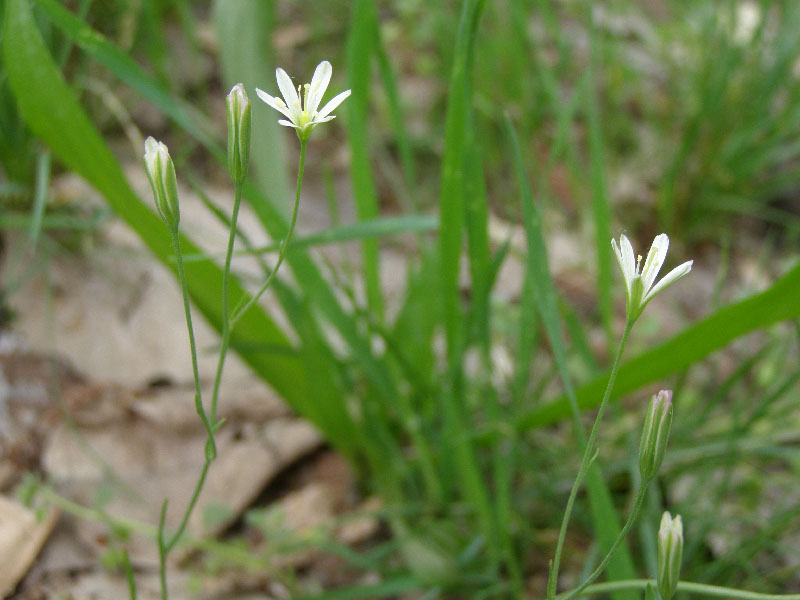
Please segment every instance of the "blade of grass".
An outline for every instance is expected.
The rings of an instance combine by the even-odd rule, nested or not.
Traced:
[[[575,433],[584,449],[587,443],[571,378],[567,365],[567,358],[558,310],[557,295],[549,269],[540,213],[529,186],[517,137],[510,119],[506,117],[506,126],[515,163],[523,211],[523,220],[528,246],[526,265],[526,284],[530,285],[534,301],[546,332],[561,379],[568,396]],[[603,555],[615,542],[621,529],[614,505],[599,468],[595,461],[589,469],[585,479],[589,497],[593,524]],[[611,580],[628,579],[636,576],[632,559],[627,546],[623,543],[608,566],[608,575]],[[626,594],[618,592],[615,597],[626,598]]]
[[[615,395],[619,397],[643,386],[688,368],[713,352],[722,348],[741,336],[783,321],[800,317],[800,262],[766,290],[736,303],[726,306],[663,343],[625,362],[620,368],[615,387]],[[569,402],[566,397],[562,397],[522,415],[517,424],[523,429],[548,425],[558,421],[569,414]],[[598,404],[607,379],[607,373],[603,373],[576,391],[577,402],[581,409],[592,408]]]
[[[494,517],[472,444],[467,434],[470,430],[467,411],[463,400],[461,365],[465,342],[458,280],[465,220],[465,182],[464,175],[470,135],[471,75],[474,47],[478,26],[486,0],[465,0],[462,5],[449,88],[445,128],[445,142],[440,189],[440,226],[439,245],[442,306],[447,353],[447,368],[446,383],[443,389],[444,443],[446,448],[453,453],[452,461],[458,480],[458,488],[477,515],[480,527],[489,545],[490,559],[497,565],[500,550],[495,546]]]
[[[348,61],[351,95],[348,104],[348,132],[351,160],[351,175],[356,212],[361,221],[376,218],[379,212],[378,201],[370,161],[370,141],[367,128],[368,117],[371,64],[376,37],[377,19],[372,0],[355,0],[352,5],[351,23],[348,44]],[[379,323],[383,323],[383,302],[380,284],[378,245],[377,240],[365,239],[362,243],[363,267],[368,307]]]
[[[41,151],[37,157],[36,170],[36,181],[32,211],[30,229],[31,246],[35,249],[41,232],[43,220],[49,188],[50,176],[50,153],[46,151]]]
[[[465,217],[471,286],[471,305],[469,322],[483,355],[487,372],[491,371],[490,352],[490,344],[489,281],[491,264],[488,234],[488,202],[480,152],[473,138],[468,144],[467,156],[465,166],[467,174],[465,185]]]
[[[293,250],[321,245],[332,244],[369,238],[394,236],[406,233],[418,233],[429,232],[438,230],[440,220],[434,215],[405,215],[394,217],[384,217],[342,226],[330,228],[321,232],[293,238],[288,247]],[[274,243],[265,246],[259,247],[242,254],[263,253],[273,252],[278,250],[280,244]]]
[[[73,14],[56,0],[35,0],[36,5],[46,14],[49,19],[90,56],[108,68],[120,79],[135,89],[144,97],[158,106],[174,121],[207,146],[211,147],[215,145],[212,124],[192,105],[173,96],[144,72],[134,60]]]
[[[615,345],[612,327],[612,299],[611,295],[612,277],[612,256],[609,250],[611,211],[609,205],[607,186],[605,178],[605,153],[596,78],[602,49],[597,29],[594,23],[593,6],[588,4],[588,13],[590,37],[590,58],[587,75],[586,111],[589,129],[589,145],[591,169],[592,201],[592,209],[597,265],[597,282],[599,311],[606,337],[606,353],[609,357]]]
[[[298,600],[354,600],[363,598],[368,599],[373,599],[391,597],[396,597],[400,594],[404,594],[418,590],[422,587],[415,577],[398,577],[374,585],[356,586],[350,586],[339,589],[326,592],[320,595],[302,597]]]
[[[394,139],[398,147],[404,178],[414,204],[415,209],[419,209],[417,196],[415,192],[416,180],[413,152],[408,136],[394,72],[382,38],[380,27],[377,19],[372,20],[375,35],[374,48],[385,93],[387,98],[394,134]]]

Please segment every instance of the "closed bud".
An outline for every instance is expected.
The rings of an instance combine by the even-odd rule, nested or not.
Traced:
[[[176,177],[174,167],[167,146],[149,136],[145,142],[145,151],[144,158],[146,171],[151,185],[157,210],[160,216],[167,226],[175,233],[178,228],[180,217]]]
[[[241,183],[244,179],[248,170],[251,126],[251,105],[243,84],[239,83],[232,88],[226,99],[228,130],[228,155],[229,171],[234,182]]]
[[[648,481],[656,475],[662,462],[666,449],[672,421],[672,391],[662,390],[652,397],[646,417],[641,440],[639,453],[640,471],[643,481]]]
[[[658,587],[662,600],[670,600],[676,591],[680,576],[683,545],[683,529],[680,514],[673,519],[669,512],[665,512],[662,517],[658,537],[658,568],[657,579]]]

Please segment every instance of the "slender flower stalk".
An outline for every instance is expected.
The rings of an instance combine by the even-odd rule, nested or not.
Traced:
[[[800,600],[800,593],[788,594],[769,594],[699,583],[682,581],[677,584],[676,591],[696,597],[700,596],[715,597],[730,600]],[[646,590],[647,586],[652,586],[657,582],[647,579],[636,579],[632,580],[624,580],[600,583],[588,586],[584,591],[586,596],[597,596],[603,594],[610,594],[618,591],[631,590]],[[573,592],[569,591],[558,595],[556,600],[562,600]]]
[[[287,117],[278,121],[281,125],[295,128],[301,142],[308,140],[314,127],[319,124],[332,120],[335,116],[331,114],[350,94],[351,90],[341,92],[320,109],[319,106],[331,79],[332,71],[331,64],[327,61],[322,61],[316,68],[310,84],[306,84],[295,89],[291,79],[287,73],[281,68],[276,69],[276,75],[277,83],[283,98],[271,95],[257,88],[255,93],[267,104]]]
[[[296,190],[295,200],[287,234],[280,246],[276,264],[260,289],[254,294],[250,300],[236,308],[233,313],[230,320],[231,329],[235,324],[247,311],[251,307],[257,302],[270,286],[284,260],[295,229],[299,206],[300,195],[304,173],[304,169],[307,141],[301,139],[301,149]]]
[[[583,583],[563,596],[563,600],[571,600],[581,594],[594,581],[602,574],[625,539],[637,518],[645,499],[650,480],[643,480],[641,484],[632,509],[621,531],[601,562],[589,576],[585,579]]]
[[[241,202],[243,181],[235,182],[234,202],[231,220],[225,263],[223,270],[222,291],[222,320],[221,345],[213,387],[210,412],[211,421],[216,422],[217,409],[222,376],[229,346],[232,326],[229,301],[230,291],[230,272],[233,252],[237,228],[238,216]]]
[[[585,447],[578,473],[574,481],[567,503],[563,517],[555,553],[551,566],[547,590],[547,596],[549,600],[555,598],[561,556],[568,526],[575,500],[583,478],[589,467],[591,461],[596,453],[594,448],[598,430],[609,401],[614,386],[626,343],[633,325],[633,321],[628,321],[623,332],[619,347],[613,364],[605,392]]]

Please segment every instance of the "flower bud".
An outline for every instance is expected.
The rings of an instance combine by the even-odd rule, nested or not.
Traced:
[[[239,83],[232,88],[226,99],[228,130],[228,155],[229,171],[234,182],[241,183],[244,179],[248,170],[249,158],[251,123],[251,105],[243,84]]]
[[[669,436],[672,418],[672,391],[662,390],[652,397],[643,429],[639,453],[640,471],[643,481],[649,481],[657,474],[664,456]]]
[[[145,151],[144,158],[146,171],[151,185],[157,210],[161,218],[172,231],[177,231],[180,218],[176,177],[174,167],[167,146],[161,142],[157,141],[152,137],[148,137],[145,143]]]
[[[670,600],[676,591],[680,575],[683,545],[683,529],[680,514],[673,519],[669,512],[665,512],[662,517],[658,537],[658,562],[657,583],[662,600]]]

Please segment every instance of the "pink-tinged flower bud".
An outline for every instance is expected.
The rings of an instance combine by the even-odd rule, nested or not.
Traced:
[[[672,421],[672,391],[662,390],[652,397],[643,429],[639,453],[640,471],[643,481],[648,481],[656,475],[662,462],[666,449]]]

